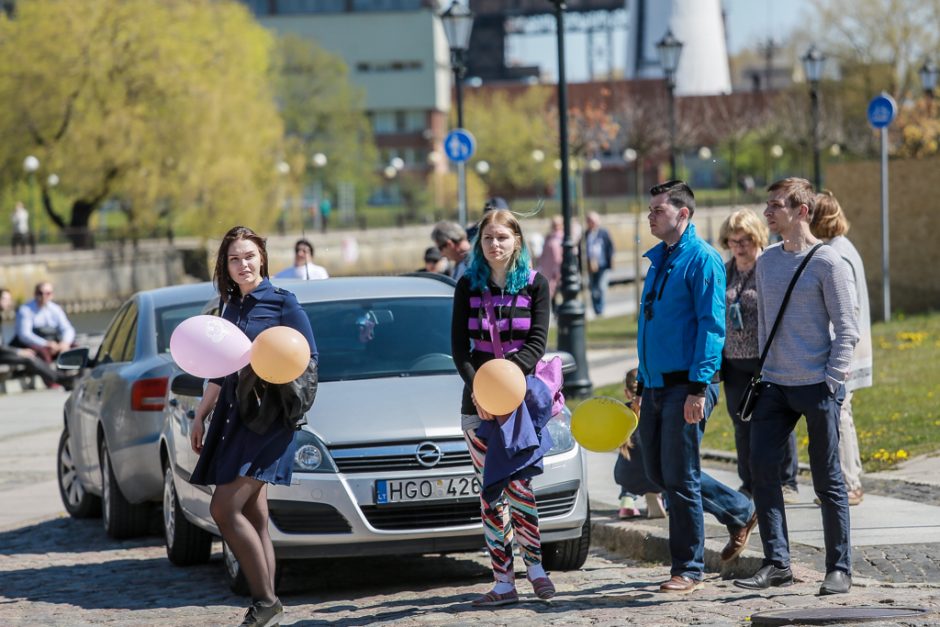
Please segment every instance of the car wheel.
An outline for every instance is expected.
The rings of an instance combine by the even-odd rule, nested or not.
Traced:
[[[100,453],[102,477],[102,507],[104,528],[108,536],[117,539],[123,539],[146,535],[149,531],[151,507],[149,503],[132,504],[123,496],[114,474],[107,445],[102,443]]]
[[[590,510],[582,527],[581,537],[543,545],[542,550],[543,567],[547,570],[554,570],[565,571],[576,570],[582,567],[586,560],[590,544],[591,534],[591,525]]]
[[[209,533],[188,521],[182,510],[175,488],[172,468],[168,465],[164,472],[163,511],[164,533],[167,556],[170,562],[179,566],[185,566],[206,563],[210,560],[213,536]]]
[[[74,518],[84,518],[101,516],[101,499],[97,496],[87,492],[79,479],[72,454],[70,436],[66,427],[60,437],[57,456],[57,477],[60,495],[63,505],[70,516]]]
[[[237,559],[224,539],[222,543],[223,555],[223,561],[226,581],[233,593],[242,596],[249,596],[250,594],[248,583]]]

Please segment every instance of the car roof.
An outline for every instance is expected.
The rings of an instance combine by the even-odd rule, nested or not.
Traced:
[[[274,285],[293,292],[301,302],[344,300],[356,300],[368,298],[435,297],[453,297],[454,289],[450,283],[427,276],[372,276],[368,277],[345,277],[322,280],[276,279],[272,281]]]
[[[390,276],[344,277],[308,281],[299,279],[272,279],[273,284],[294,293],[300,302],[308,302],[326,300],[355,300],[367,298],[424,297],[452,297],[454,289],[451,282],[430,276],[418,276]],[[217,295],[215,285],[209,281],[154,289],[141,292],[141,296],[149,298],[155,308],[176,304],[209,300]]]

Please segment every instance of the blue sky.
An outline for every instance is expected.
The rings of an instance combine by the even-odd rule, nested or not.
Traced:
[[[811,0],[721,0],[727,12],[729,51],[732,54],[772,36],[778,41],[799,25],[811,8]],[[510,58],[526,65],[540,65],[553,79],[557,74],[555,39],[553,34],[510,37],[507,53]],[[569,82],[588,80],[587,38],[584,34],[570,34],[566,41],[567,58],[566,69]],[[595,73],[606,73],[608,65],[604,36],[597,36],[595,46]],[[614,67],[623,67],[625,57],[626,42],[624,32],[614,34]]]

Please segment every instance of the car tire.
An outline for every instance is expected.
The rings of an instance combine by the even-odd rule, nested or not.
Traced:
[[[147,535],[150,530],[150,521],[151,507],[150,503],[132,504],[123,496],[114,474],[109,453],[106,444],[102,443],[100,451],[100,458],[102,478],[102,517],[105,530],[108,536],[115,539],[125,539]]]
[[[240,564],[228,545],[223,539],[222,543],[223,555],[223,563],[226,581],[232,592],[240,596],[250,596],[250,591],[247,580],[240,567]]]
[[[588,511],[587,517],[583,525],[580,537],[543,545],[542,550],[542,563],[546,570],[570,571],[580,569],[586,561],[590,544],[591,534],[591,522],[590,511]]]
[[[102,510],[100,498],[86,491],[78,476],[71,448],[71,442],[68,429],[64,428],[60,437],[57,454],[57,478],[60,496],[67,513],[74,518],[90,518],[100,516]]]
[[[186,566],[207,563],[211,556],[213,536],[209,533],[190,522],[184,515],[175,487],[172,467],[167,464],[164,477],[163,506],[164,538],[168,560],[176,566]]]

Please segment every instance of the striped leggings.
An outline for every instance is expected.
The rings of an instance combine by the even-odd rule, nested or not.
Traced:
[[[541,563],[541,543],[537,509],[534,492],[531,487],[531,479],[512,480],[500,497],[492,506],[481,497],[481,513],[485,540],[490,557],[495,578],[498,582],[514,582],[513,555],[513,537],[520,548],[526,565],[530,567]],[[483,465],[487,448],[485,443],[477,438],[473,429],[464,432],[473,465],[478,477],[482,481]]]

